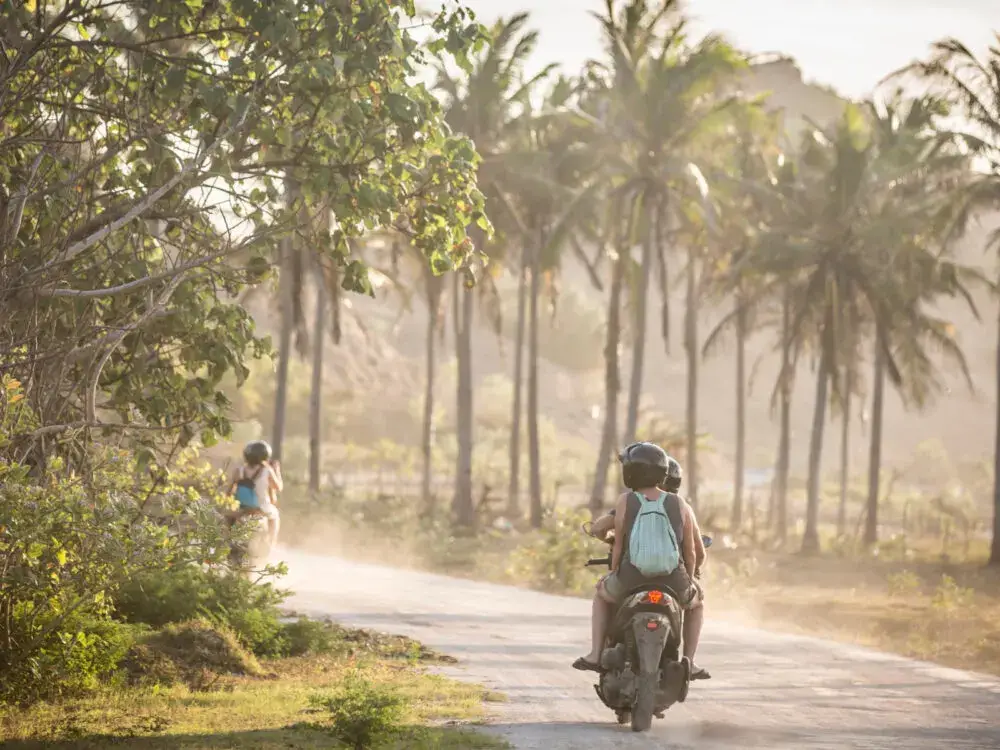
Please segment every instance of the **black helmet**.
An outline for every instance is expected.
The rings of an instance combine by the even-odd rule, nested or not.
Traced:
[[[657,486],[669,492],[676,492],[681,485],[682,472],[679,463],[657,445],[649,442],[632,443],[622,450],[618,457],[623,467],[623,481],[626,486],[634,490]]]
[[[244,449],[243,456],[247,463],[252,464],[259,464],[271,459],[272,451],[271,447],[266,441],[260,440],[256,440],[248,443]]]

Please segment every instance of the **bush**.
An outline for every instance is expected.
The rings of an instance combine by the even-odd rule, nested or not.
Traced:
[[[154,569],[165,569],[192,561],[221,561],[226,550],[220,517],[216,510],[217,497],[204,497],[183,487],[184,473],[156,469],[151,475],[140,472],[132,454],[118,449],[95,448],[86,456],[90,467],[86,480],[68,469],[59,457],[49,459],[44,478],[34,477],[32,467],[3,460],[0,450],[0,484],[3,488],[3,501],[0,505],[0,563],[4,572],[0,596],[0,702],[25,702],[77,692],[94,686],[111,671],[126,642],[124,632],[111,623],[111,602],[122,582]],[[5,377],[0,383],[0,448],[4,447],[3,430],[32,421],[16,382]],[[154,521],[144,512],[147,502],[156,493],[161,509],[161,521]]]
[[[202,620],[196,620],[189,622],[169,625],[162,630],[149,636],[131,649],[122,663],[132,684],[157,684],[167,686],[182,682],[195,690],[209,690],[222,675],[259,675],[262,670],[253,655],[248,653],[233,630]]]
[[[399,733],[406,700],[387,687],[371,682],[356,670],[346,674],[333,693],[313,698],[311,703],[329,712],[331,721],[330,732],[337,741],[354,750],[367,750]]]
[[[603,557],[608,549],[603,545],[598,549],[595,541],[581,532],[581,525],[591,518],[586,511],[568,511],[559,509],[546,521],[542,529],[531,534],[526,542],[519,546],[513,553],[509,573],[517,580],[546,591],[562,593],[580,593],[594,586],[596,579],[595,570],[606,573],[605,569],[586,568],[586,562],[593,557]]]
[[[344,644],[343,638],[344,630],[331,623],[302,616],[283,625],[282,636],[285,646],[285,656],[300,656],[308,654],[323,654],[332,652]]]
[[[284,654],[283,628],[279,606],[289,594],[276,588],[269,582],[252,582],[241,576],[203,568],[195,564],[175,570],[157,571],[140,576],[122,588],[115,602],[116,616],[130,622],[145,623],[155,628],[169,624],[203,618],[233,630],[245,646],[259,656],[279,656]]]

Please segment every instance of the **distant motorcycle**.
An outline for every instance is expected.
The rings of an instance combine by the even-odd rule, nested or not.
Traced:
[[[692,669],[690,659],[680,656],[683,611],[674,592],[658,583],[639,587],[626,595],[614,615],[600,662],[603,671],[595,690],[602,703],[615,712],[619,724],[631,723],[632,731],[641,732],[650,729],[653,717],[662,718],[665,711],[676,703],[684,703],[688,694]],[[610,551],[607,557],[588,560],[587,566],[605,565],[610,569],[612,560]],[[615,536],[612,532],[602,540],[613,546]],[[711,546],[712,538],[702,535],[705,547]]]
[[[230,550],[229,561],[231,567],[237,570],[248,571],[263,568],[270,556],[270,535],[268,529],[267,517],[260,513],[250,513],[238,511],[233,511],[226,515],[231,528],[241,523],[250,527],[249,537],[245,537],[246,541],[233,542]]]

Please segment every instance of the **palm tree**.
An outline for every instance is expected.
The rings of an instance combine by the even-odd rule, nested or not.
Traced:
[[[958,40],[953,38],[934,43],[930,59],[907,67],[900,73],[915,73],[939,86],[945,99],[960,111],[976,130],[960,133],[961,141],[982,164],[969,176],[965,183],[952,191],[951,213],[954,231],[961,232],[972,217],[982,210],[995,210],[1000,207],[1000,34],[996,34],[997,44],[990,48],[984,59],[980,59]],[[994,451],[994,516],[992,542],[989,562],[991,566],[1000,566],[1000,340],[997,341],[997,393],[996,436]],[[1000,247],[1000,233],[994,233],[989,243],[993,247]]]
[[[804,552],[813,552],[819,549],[818,519],[822,448],[831,381],[836,389],[842,378],[846,347],[845,332],[856,330],[861,321],[864,301],[873,293],[864,276],[872,270],[867,267],[861,231],[870,188],[867,167],[872,155],[871,139],[859,108],[850,106],[830,133],[815,130],[806,136],[801,156],[802,168],[795,183],[783,185],[784,198],[798,203],[796,223],[778,228],[785,236],[785,241],[760,247],[755,256],[760,269],[773,275],[775,289],[786,288],[790,324],[787,343],[792,349],[791,362],[797,361],[802,350],[812,351],[816,374],[816,389],[809,452],[806,523],[802,546]]]
[[[746,342],[759,317],[758,307],[762,302],[751,291],[762,282],[752,274],[752,270],[740,267],[752,244],[760,241],[766,227],[768,202],[761,195],[760,185],[769,185],[773,179],[772,166],[777,157],[777,118],[752,105],[740,108],[736,113],[735,123],[715,147],[725,156],[719,165],[725,168],[716,184],[719,222],[718,254],[708,259],[708,290],[716,298],[730,298],[734,301],[731,313],[725,316],[708,335],[702,348],[702,356],[707,356],[726,331],[732,329],[735,338],[736,400],[736,436],[733,501],[730,518],[730,529],[737,533],[742,525],[746,443],[746,403],[747,389]],[[739,272],[731,273],[734,267],[740,268]]]
[[[529,17],[523,13],[495,22],[489,33],[489,44],[473,59],[471,70],[462,78],[453,77],[442,65],[439,69],[438,87],[446,98],[446,120],[453,129],[472,137],[483,159],[479,174],[479,184],[490,206],[504,206],[502,178],[505,152],[514,134],[518,111],[528,91],[541,76],[523,82],[520,75],[525,61],[537,44],[537,31],[523,31]],[[473,445],[472,352],[471,338],[474,286],[456,283],[456,293],[463,298],[455,306],[459,319],[455,321],[458,367],[458,451],[455,496],[453,506],[459,525],[471,526],[474,520],[471,469]],[[504,218],[502,214],[497,217],[502,228]]]
[[[718,37],[708,37],[693,47],[686,41],[684,20],[677,20],[678,2],[667,0],[651,5],[644,0],[631,0],[619,8],[613,0],[606,0],[605,13],[599,16],[608,50],[606,61],[591,63],[590,75],[597,88],[591,100],[594,109],[595,145],[605,158],[605,176],[610,186],[608,233],[617,242],[615,263],[631,264],[631,249],[637,244],[641,250],[634,298],[632,327],[633,355],[624,438],[626,443],[635,438],[642,386],[648,303],[648,278],[654,271],[654,261],[663,257],[663,247],[657,247],[670,224],[679,222],[688,210],[694,174],[690,168],[700,140],[722,121],[721,115],[734,101],[713,95],[722,82],[744,63],[737,53]],[[618,338],[620,331],[617,309],[609,310],[605,422],[591,502],[596,507],[602,504],[607,467],[617,430]],[[616,307],[621,292],[617,280],[626,270],[615,268],[608,304]],[[663,284],[668,284],[665,259],[661,266]],[[693,326],[696,313],[689,308],[689,322]]]
[[[442,306],[445,289],[445,278],[439,274],[423,259],[420,264],[426,298],[428,318],[425,336],[425,384],[421,436],[422,470],[421,492],[423,505],[426,512],[431,512],[434,500],[432,487],[436,375],[437,353],[436,348],[437,340],[443,331],[443,315]]]

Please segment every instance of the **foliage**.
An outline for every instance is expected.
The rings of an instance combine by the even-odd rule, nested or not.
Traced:
[[[329,730],[336,740],[352,750],[367,750],[400,732],[403,713],[406,703],[398,693],[387,687],[373,682],[356,670],[347,673],[334,691],[325,695],[313,696],[313,704],[326,710],[332,723]]]
[[[553,515],[545,521],[541,529],[533,532],[512,554],[509,569],[510,576],[515,580],[544,591],[581,593],[592,587],[596,580],[593,569],[584,567],[590,557],[603,557],[605,549],[596,550],[594,541],[581,532],[581,525],[591,517],[583,511],[568,511],[558,508]]]
[[[268,353],[245,309],[231,301],[245,286],[266,280],[278,236],[311,226],[298,205],[282,207],[280,181],[289,171],[305,201],[338,217],[335,229],[309,239],[342,268],[343,288],[370,293],[366,269],[351,253],[347,240],[380,226],[402,230],[437,268],[450,267],[471,251],[464,228],[473,221],[489,230],[475,182],[477,156],[470,141],[447,133],[435,98],[411,80],[425,54],[403,23],[417,14],[413,2],[389,3],[374,0],[330,6],[286,0],[271,2],[105,3],[83,0],[67,3],[14,4],[2,21],[7,50],[0,60],[0,118],[5,126],[0,154],[0,292],[7,314],[0,335],[1,372],[20,377],[39,424],[13,434],[18,446],[41,462],[52,454],[53,440],[82,428],[127,434],[151,451],[167,436],[185,444],[197,435],[208,444],[230,428],[219,383],[227,371],[244,380],[247,359]],[[460,9],[433,17],[426,47],[462,59],[481,37],[480,28]]]
[[[115,662],[110,656],[99,664],[94,654],[106,647],[106,655],[115,652],[113,628],[109,623],[114,597],[121,584],[147,571],[198,561],[221,561],[225,545],[215,509],[211,502],[191,498],[168,487],[160,500],[169,520],[185,515],[199,521],[194,531],[173,531],[141,512],[154,488],[149,480],[136,483],[136,466],[128,453],[107,449],[93,455],[92,472],[86,479],[64,470],[54,460],[44,484],[32,482],[24,466],[0,464],[0,480],[4,487],[4,501],[0,506],[0,564],[5,582],[0,594],[0,700],[31,700],[69,690],[70,685],[92,684],[92,678],[108,672]],[[83,670],[78,678],[66,676],[76,668]]]

